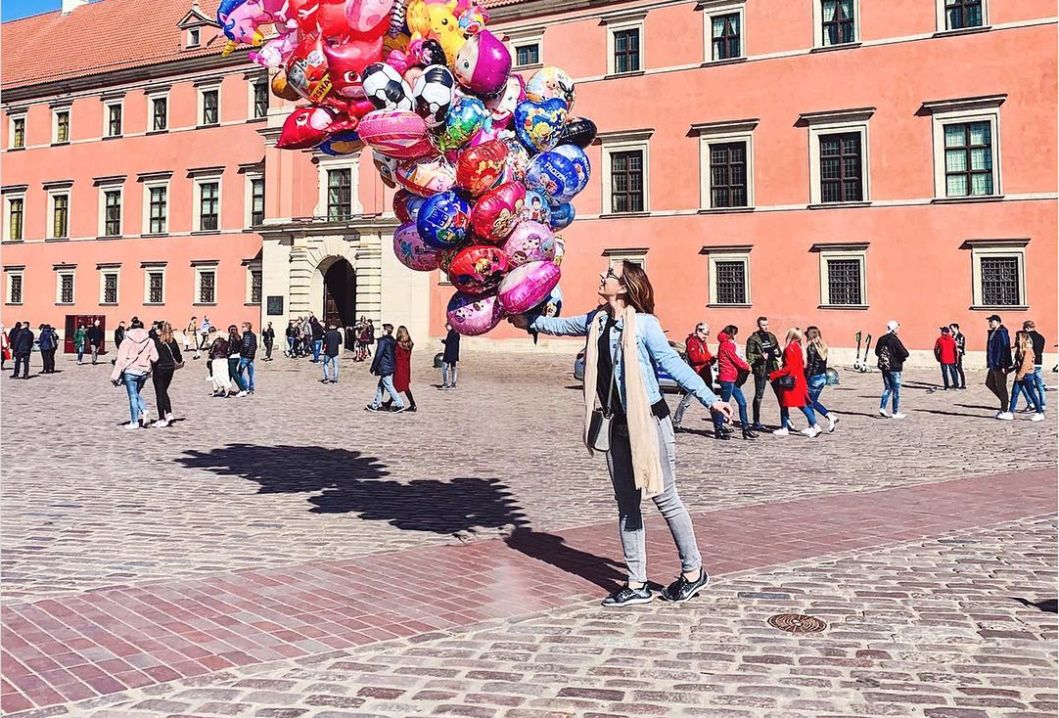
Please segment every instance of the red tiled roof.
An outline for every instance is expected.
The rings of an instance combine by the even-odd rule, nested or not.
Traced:
[[[80,7],[65,16],[56,11],[3,23],[0,27],[3,72],[2,87],[6,89],[41,82],[85,76],[108,71],[154,64],[190,57],[220,53],[224,43],[219,41],[206,45],[216,33],[215,28],[207,27],[202,33],[203,48],[181,51],[182,31],[176,26],[192,7],[192,0],[100,0]],[[200,0],[201,13],[210,18],[215,17],[219,0]]]

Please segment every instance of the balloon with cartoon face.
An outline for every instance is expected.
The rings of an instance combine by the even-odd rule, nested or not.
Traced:
[[[551,210],[550,205],[546,197],[536,190],[527,190],[523,210],[523,217],[527,220],[545,225],[549,225],[551,220]]]
[[[485,103],[491,114],[492,123],[495,128],[502,129],[509,127],[513,119],[514,111],[518,103],[526,99],[523,79],[521,75],[513,74],[507,80],[503,89],[494,97],[487,99]]]
[[[448,190],[455,185],[455,168],[448,161],[441,157],[427,157],[399,163],[394,173],[394,178],[400,186],[415,194],[426,197]]]
[[[295,109],[286,119],[276,145],[279,149],[305,149],[317,146],[335,133],[352,130],[357,126],[356,120],[351,119],[330,108],[322,106],[309,106]]]
[[[432,196],[425,201],[419,211],[415,225],[420,235],[428,245],[437,249],[447,249],[459,245],[466,239],[469,227],[470,207],[469,203],[454,191],[449,190]]]
[[[523,221],[513,230],[502,246],[512,266],[520,266],[532,261],[550,261],[554,259],[556,246],[554,234],[546,225],[533,221]]]
[[[448,322],[457,333],[467,336],[471,336],[483,334],[494,328],[502,320],[504,313],[495,294],[480,296],[471,296],[456,292],[450,300],[446,309],[446,318]]]
[[[508,148],[501,140],[495,139],[476,146],[467,148],[461,153],[456,165],[456,182],[458,186],[473,195],[480,195],[495,185],[502,174],[506,163]]]
[[[439,268],[438,250],[427,245],[422,239],[418,232],[414,223],[407,223],[402,225],[395,231],[393,245],[395,254],[400,262],[405,266],[416,271],[432,271]]]
[[[332,81],[328,73],[327,59],[323,51],[322,42],[319,36],[307,35],[293,51],[288,59],[286,70],[287,82],[300,96],[314,103],[321,103],[332,90]]]
[[[436,147],[442,152],[447,152],[458,148],[465,144],[482,128],[488,126],[489,114],[481,100],[470,96],[463,96],[454,100],[448,112],[442,133],[434,138]]]
[[[525,197],[525,186],[516,182],[508,182],[483,194],[476,202],[471,213],[471,223],[475,235],[485,240],[496,243],[502,241],[522,219],[521,215]]]
[[[335,93],[345,98],[358,99],[364,97],[363,74],[370,65],[379,61],[382,50],[382,39],[372,40],[348,40],[339,44],[328,42],[322,43],[322,51],[327,60],[328,70]]]
[[[395,215],[401,223],[415,223],[419,210],[424,202],[424,198],[412,193],[407,190],[402,188],[395,193],[393,200],[393,207]]]
[[[527,189],[537,190],[546,196],[551,204],[556,205],[568,202],[576,194],[580,179],[574,163],[565,156],[554,152],[545,152],[535,157],[532,161],[526,175],[525,182]]]
[[[550,152],[564,157],[572,163],[577,179],[577,183],[574,192],[576,194],[584,190],[588,183],[590,176],[591,168],[590,163],[584,151],[578,146],[571,144],[560,144]]]
[[[509,268],[508,258],[504,251],[493,245],[473,245],[458,251],[451,261],[447,272],[449,281],[461,292],[468,295],[475,296],[493,292],[500,283]]]
[[[488,30],[483,30],[467,39],[457,54],[453,63],[453,70],[458,81],[476,95],[488,97],[500,92],[505,87],[511,68],[511,54],[503,43]]]
[[[545,152],[555,147],[559,142],[559,138],[567,117],[567,105],[562,99],[552,98],[538,103],[527,99],[516,106],[514,116],[514,129],[519,140],[530,150],[536,152]]]
[[[575,96],[573,80],[566,72],[557,67],[549,66],[542,68],[533,74],[526,83],[526,97],[536,102],[543,102],[555,98],[562,99],[570,109],[573,105]]]
[[[545,300],[558,283],[560,276],[560,268],[551,261],[531,261],[511,270],[500,284],[497,295],[502,308],[509,314],[520,314],[525,313]]]

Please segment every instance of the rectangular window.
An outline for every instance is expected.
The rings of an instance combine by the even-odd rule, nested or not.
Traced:
[[[118,104],[107,105],[108,118],[107,137],[113,137],[122,135],[122,106]]]
[[[854,0],[821,0],[822,18],[822,46],[830,46],[855,42],[855,15]]]
[[[164,272],[160,271],[152,271],[148,273],[147,281],[148,283],[148,304],[164,304]]]
[[[215,282],[216,275],[213,270],[199,271],[199,294],[198,301],[202,304],[211,304],[215,303],[215,291],[216,287]]]
[[[119,236],[121,233],[121,207],[122,193],[118,190],[110,190],[105,192],[105,203],[104,236]]]
[[[740,13],[731,13],[711,17],[712,60],[721,60],[742,57],[741,44],[741,34]]]
[[[159,187],[151,187],[149,191],[149,232],[152,234],[158,234],[165,233],[167,224],[167,187],[161,186]]]
[[[832,202],[863,201],[861,161],[861,136],[859,132],[850,132],[837,134],[821,135],[819,139],[820,153],[821,201],[825,203]]]
[[[986,196],[994,194],[991,123],[987,121],[954,124],[945,124],[944,129],[945,157],[945,178],[946,196],[951,197],[976,196]]]
[[[151,100],[152,106],[152,131],[163,131],[167,129],[167,121],[168,99],[165,97],[156,97]]]
[[[265,216],[265,187],[263,178],[255,178],[251,180],[251,225],[256,226],[264,223]]]
[[[614,152],[610,154],[611,170],[611,211],[616,213],[625,212],[642,212],[644,207],[643,166],[643,152],[639,150]]]
[[[118,273],[105,273],[103,276],[103,295],[102,299],[104,304],[117,304],[118,300]]]
[[[52,198],[53,206],[52,221],[53,238],[65,238],[68,236],[69,206],[69,194],[55,194]]]
[[[516,46],[515,51],[516,56],[515,61],[516,66],[522,66],[535,65],[540,63],[540,47],[537,42],[532,44],[528,44]]]
[[[945,0],[946,29],[952,30],[984,26],[983,8],[983,0]]]
[[[748,206],[746,152],[746,142],[710,144],[710,177],[711,207],[718,208]]]
[[[70,139],[70,116],[69,111],[64,111],[55,112],[55,144],[61,144],[68,143]]]
[[[9,240],[23,240],[24,208],[24,198],[13,198],[9,200]]]
[[[640,28],[631,28],[630,29],[618,30],[613,33],[613,39],[614,55],[613,60],[615,73],[621,73],[636,72],[640,70]]]
[[[219,221],[219,182],[205,182],[199,184],[199,208],[200,212],[199,225],[199,231],[213,231],[218,229]]]
[[[63,304],[72,304],[74,301],[74,275],[68,273],[59,275],[60,287],[59,298],[59,302]]]
[[[188,30],[187,41],[187,47],[190,48],[198,47],[200,44],[200,29],[196,28],[192,28]]]
[[[1019,256],[986,256],[980,258],[981,296],[982,304],[986,306],[1021,306],[1020,276]]]
[[[253,84],[253,118],[262,118],[267,116],[269,99],[269,86],[267,82],[258,82]]]
[[[328,185],[327,206],[327,216],[329,221],[348,219],[351,215],[352,200],[351,191],[351,168],[327,170]]]
[[[747,304],[746,281],[746,262],[738,260],[730,261],[720,260],[713,263],[715,273],[716,291],[715,304]]]
[[[202,114],[201,125],[213,125],[218,123],[218,115],[219,93],[217,89],[211,90],[202,90]]]
[[[858,259],[827,259],[827,304],[832,305],[863,305],[861,269],[862,271],[862,262]]]
[[[260,304],[262,295],[262,270],[258,269],[252,269],[250,272],[250,295],[249,299],[251,304]]]
[[[12,127],[11,148],[14,149],[25,148],[25,117],[12,118]]]
[[[23,274],[9,274],[8,281],[8,304],[22,304],[23,298]]]

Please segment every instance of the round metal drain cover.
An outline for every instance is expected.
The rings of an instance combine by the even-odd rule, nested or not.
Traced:
[[[774,627],[787,632],[799,634],[806,633],[819,633],[823,631],[827,628],[827,624],[822,620],[812,616],[797,614],[780,614],[772,616],[768,619],[768,623]]]

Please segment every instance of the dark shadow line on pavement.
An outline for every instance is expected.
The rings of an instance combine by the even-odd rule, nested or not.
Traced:
[[[585,579],[609,593],[615,590],[627,580],[624,564],[567,545],[563,537],[547,533],[537,532],[526,526],[519,526],[503,540],[509,547],[529,557],[559,568],[565,572]]]
[[[1055,599],[1045,599],[1035,602],[1029,600],[1021,597],[1015,597],[1012,599],[1023,605],[1029,607],[1033,607],[1043,612],[1055,613],[1059,613],[1059,600]]]
[[[911,411],[925,413],[940,415],[973,418],[992,420],[995,420],[994,417],[958,412],[953,412],[918,408]]]

